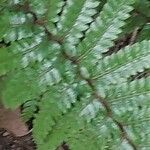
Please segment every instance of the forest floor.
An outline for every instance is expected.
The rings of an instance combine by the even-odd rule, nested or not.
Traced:
[[[28,129],[27,125],[22,121],[20,115],[20,111],[19,109],[13,110],[13,111],[9,109],[5,109],[1,104],[0,106],[0,150],[34,150],[35,148],[34,142],[33,142],[31,133]]]
[[[0,150],[35,150],[35,146],[32,140],[32,138],[31,134],[29,134],[25,136],[21,137],[17,137],[13,135],[13,134],[8,131],[4,129],[0,129]]]

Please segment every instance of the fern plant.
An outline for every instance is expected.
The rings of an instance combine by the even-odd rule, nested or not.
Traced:
[[[7,0],[0,0],[0,13],[1,17],[0,28],[1,28],[0,37],[1,42],[0,49],[0,66],[1,88],[1,97],[5,106],[13,109],[22,105],[22,116],[26,122],[34,117],[32,133],[38,150],[53,150],[57,149],[59,145],[66,142],[70,150],[150,150],[150,110],[149,106],[150,102],[150,77],[134,80],[130,80],[131,76],[150,68],[150,41],[148,35],[144,38],[145,34],[141,34],[138,42],[132,45],[129,45],[117,52],[110,55],[106,55],[110,48],[114,46],[114,41],[127,31],[128,20],[132,19],[132,13],[141,1],[131,0],[50,0]],[[132,24],[132,28],[138,24]]]

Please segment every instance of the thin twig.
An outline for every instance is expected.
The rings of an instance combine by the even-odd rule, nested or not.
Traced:
[[[136,40],[138,33],[139,27],[136,27],[134,30],[130,39],[130,45],[134,44]]]

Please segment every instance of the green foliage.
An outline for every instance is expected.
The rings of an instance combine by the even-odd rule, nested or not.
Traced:
[[[145,0],[141,1],[142,0],[137,0],[135,4],[135,9],[139,12],[146,16],[146,17],[150,17],[150,5],[149,0]]]
[[[139,33],[138,41],[141,41],[145,39],[148,40],[150,39],[150,31],[149,33],[150,29],[150,23],[148,23],[145,25],[144,26],[140,34]]]
[[[132,81],[130,78],[138,73],[150,68],[150,43],[149,36],[150,30],[148,21],[149,19],[149,9],[150,1],[144,0],[144,3],[139,0],[63,0],[29,0],[25,1],[21,0],[2,0],[0,3],[0,15],[1,19],[0,26],[1,29],[0,34],[0,77],[3,77],[0,95],[5,106],[13,109],[22,105],[22,116],[26,122],[34,117],[32,133],[35,141],[39,150],[55,150],[65,141],[71,150],[145,150],[150,150],[150,129],[149,125],[150,111],[149,105],[150,93],[150,77]],[[131,44],[110,55],[107,54],[114,45],[114,41],[126,34],[132,32],[136,27],[141,29],[136,39],[137,43]]]

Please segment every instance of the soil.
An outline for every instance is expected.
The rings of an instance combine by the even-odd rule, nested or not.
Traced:
[[[13,110],[8,109],[4,108],[0,103],[0,150],[34,150],[35,148],[34,141],[33,143],[32,137],[30,131],[29,131],[27,126],[22,120],[20,116],[20,111],[19,109]]]
[[[33,141],[32,138],[31,134],[29,134],[25,136],[19,137],[15,137],[14,134],[13,134],[6,130],[1,128],[0,131],[0,150],[35,150],[35,146]]]

